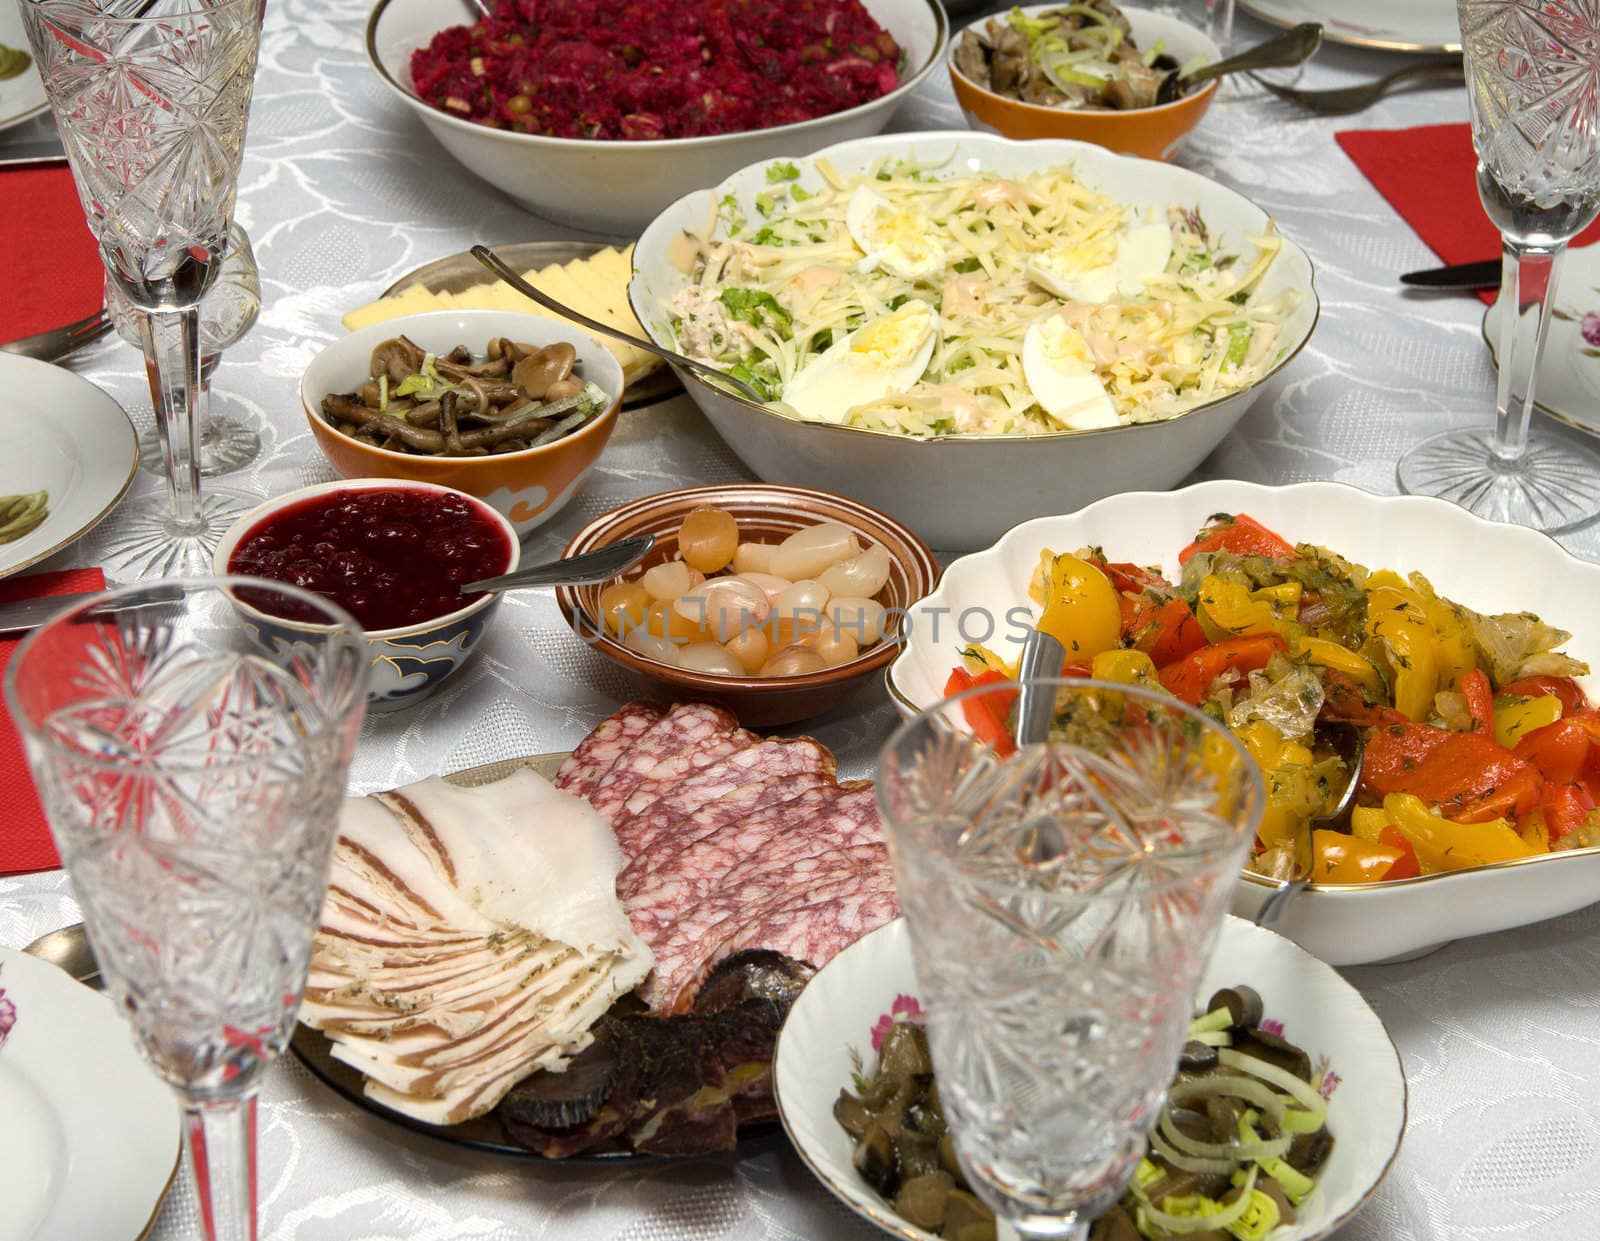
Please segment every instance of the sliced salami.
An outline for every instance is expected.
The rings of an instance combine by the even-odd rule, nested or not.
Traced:
[[[586,799],[616,828],[631,801],[647,805],[690,774],[756,742],[756,738],[739,727],[736,719],[726,711],[706,704],[688,704],[674,707],[643,734],[594,785]]]
[[[637,701],[628,703],[605,720],[579,744],[562,764],[553,782],[558,787],[577,796],[585,796],[611,767],[635,741],[661,718],[663,712],[652,704]]]
[[[618,880],[618,891],[626,898],[628,892],[639,888],[640,875],[673,858],[697,838],[720,831],[728,821],[719,817],[699,824],[694,821],[695,812],[748,786],[814,775],[832,783],[835,766],[832,753],[812,739],[804,738],[789,740],[767,740],[735,752],[693,774],[650,803],[637,809],[631,799],[627,813],[638,818],[618,834],[628,861]]]

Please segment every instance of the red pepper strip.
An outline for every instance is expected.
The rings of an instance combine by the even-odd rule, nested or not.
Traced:
[[[1062,678],[1071,678],[1092,679],[1092,669],[1089,664],[1081,663],[1069,663],[1064,666],[1061,674]]]
[[[1249,555],[1277,559],[1289,558],[1295,555],[1294,546],[1246,514],[1239,514],[1216,519],[1204,526],[1193,542],[1179,553],[1179,564],[1185,564],[1196,554],[1224,550],[1239,555]]]
[[[1561,703],[1564,716],[1585,709],[1589,706],[1584,692],[1574,679],[1568,677],[1548,676],[1532,676],[1517,680],[1505,686],[1500,692],[1504,694],[1529,698],[1547,695],[1556,696]]]
[[[1164,593],[1170,593],[1174,587],[1158,572],[1128,563],[1106,563],[1099,564],[1118,592],[1139,593],[1151,588]]]
[[[1015,752],[1015,743],[1005,724],[1005,712],[996,715],[998,704],[1011,696],[1003,693],[991,693],[968,698],[961,704],[964,716],[974,735],[994,749],[1002,758]],[[944,690],[946,698],[977,687],[982,679],[976,679],[963,668],[957,668],[952,671]],[[993,677],[1004,681],[1004,675],[992,670],[981,674],[983,678]]]
[[[1159,605],[1154,601],[1141,594],[1120,593],[1118,598],[1121,624],[1120,634],[1122,642],[1126,645],[1132,642],[1140,632],[1153,622]]]
[[[1362,760],[1361,787],[1364,791],[1380,798],[1399,791],[1407,791],[1409,778],[1431,753],[1457,734],[1429,725],[1402,721],[1376,727],[1368,736]]]
[[[1198,649],[1179,660],[1158,669],[1158,676],[1163,686],[1171,693],[1192,705],[1202,703],[1213,684],[1221,677],[1230,673],[1242,674],[1265,667],[1274,651],[1286,651],[1286,643],[1280,635],[1276,633],[1238,637]]]
[[[1187,603],[1178,598],[1173,598],[1160,605],[1146,628],[1135,637],[1135,647],[1147,653],[1158,667],[1173,664],[1208,645],[1205,633]]]
[[[1563,719],[1524,734],[1517,742],[1512,753],[1533,765],[1547,780],[1560,784],[1572,784],[1582,776],[1592,743],[1590,730],[1577,720]]]
[[[1493,708],[1494,693],[1488,677],[1481,668],[1475,668],[1460,680],[1459,688],[1465,699],[1471,718],[1471,728],[1473,732],[1491,736],[1493,729]]]
[[[1379,834],[1380,842],[1401,850],[1403,855],[1392,864],[1382,877],[1384,881],[1414,878],[1420,875],[1420,866],[1414,849],[1410,842],[1398,828],[1391,824],[1382,829]]]
[[[1441,814],[1463,824],[1486,822],[1500,818],[1519,819],[1537,806],[1544,786],[1544,779],[1531,764],[1511,772],[1481,795],[1475,798],[1465,792],[1436,804]]]
[[[1551,841],[1558,840],[1583,826],[1594,808],[1594,799],[1580,785],[1547,783],[1537,805],[1544,813]]]
[[[1364,726],[1410,725],[1408,717],[1386,705],[1369,703],[1358,683],[1348,675],[1336,669],[1326,668],[1320,671],[1326,697],[1322,713],[1327,719],[1348,721]]]

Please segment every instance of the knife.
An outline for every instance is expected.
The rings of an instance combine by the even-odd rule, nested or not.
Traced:
[[[52,138],[0,148],[0,167],[30,163],[61,160],[65,159],[64,148],[59,137]]]
[[[17,636],[38,628],[60,613],[91,599],[104,597],[103,591],[88,591],[24,599],[0,605],[0,638]],[[136,593],[127,594],[113,604],[85,613],[82,619],[89,621],[102,620],[110,614],[137,610],[141,608],[181,602],[185,593],[178,587],[156,585]]]
[[[1401,283],[1416,288],[1435,290],[1455,290],[1493,288],[1501,285],[1502,259],[1492,259],[1404,273],[1399,278]]]

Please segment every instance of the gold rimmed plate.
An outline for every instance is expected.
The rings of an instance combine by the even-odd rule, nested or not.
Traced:
[[[1290,28],[1305,21],[1322,24],[1325,40],[1368,49],[1412,53],[1456,53],[1462,50],[1455,0],[1336,0],[1238,0],[1243,11],[1271,24]]]
[[[393,296],[413,287],[422,287],[433,293],[455,293],[495,283],[497,279],[468,252],[462,251],[430,262],[402,276],[382,292],[383,297]],[[602,243],[556,240],[552,241],[509,243],[492,247],[499,256],[518,270],[523,272],[590,257],[606,247]],[[683,391],[682,386],[669,367],[664,365],[625,389],[622,409],[628,411],[655,404]]]

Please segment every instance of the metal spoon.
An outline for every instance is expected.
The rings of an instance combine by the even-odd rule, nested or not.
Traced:
[[[1286,31],[1233,56],[1198,67],[1186,73],[1180,71],[1169,74],[1157,88],[1157,105],[1174,101],[1190,86],[1234,73],[1270,68],[1291,67],[1304,63],[1319,49],[1324,28],[1318,23],[1302,23]]]
[[[1359,782],[1364,740],[1360,728],[1350,722],[1330,721],[1317,723],[1315,734],[1325,740],[1344,762],[1350,774],[1347,784],[1339,800],[1326,817],[1304,821],[1296,835],[1293,877],[1268,895],[1256,914],[1256,925],[1267,925],[1277,920],[1292,899],[1309,884],[1312,867],[1312,833],[1319,826],[1341,826],[1348,818],[1353,807]]]
[[[103,986],[99,966],[88,940],[84,924],[79,922],[41,936],[23,949],[25,953],[39,958],[62,969],[77,981],[99,991]]]
[[[730,386],[755,403],[764,405],[768,399],[749,384],[717,368],[685,356],[655,343],[589,317],[541,291],[527,281],[485,245],[474,245],[470,252],[478,261],[509,285],[544,307],[594,332],[623,342],[659,357],[669,363],[689,370],[705,379]]]
[[[573,585],[604,582],[640,561],[654,547],[655,535],[646,534],[629,538],[588,553],[518,569],[510,573],[461,585],[457,590],[461,594],[503,591],[534,586]]]
[[[1060,677],[1067,653],[1061,641],[1035,628],[1025,638],[1020,659],[1017,678],[1021,686],[1017,706],[1016,744],[1020,747],[1046,741],[1055,706],[1054,688],[1038,684],[1038,679]]]

